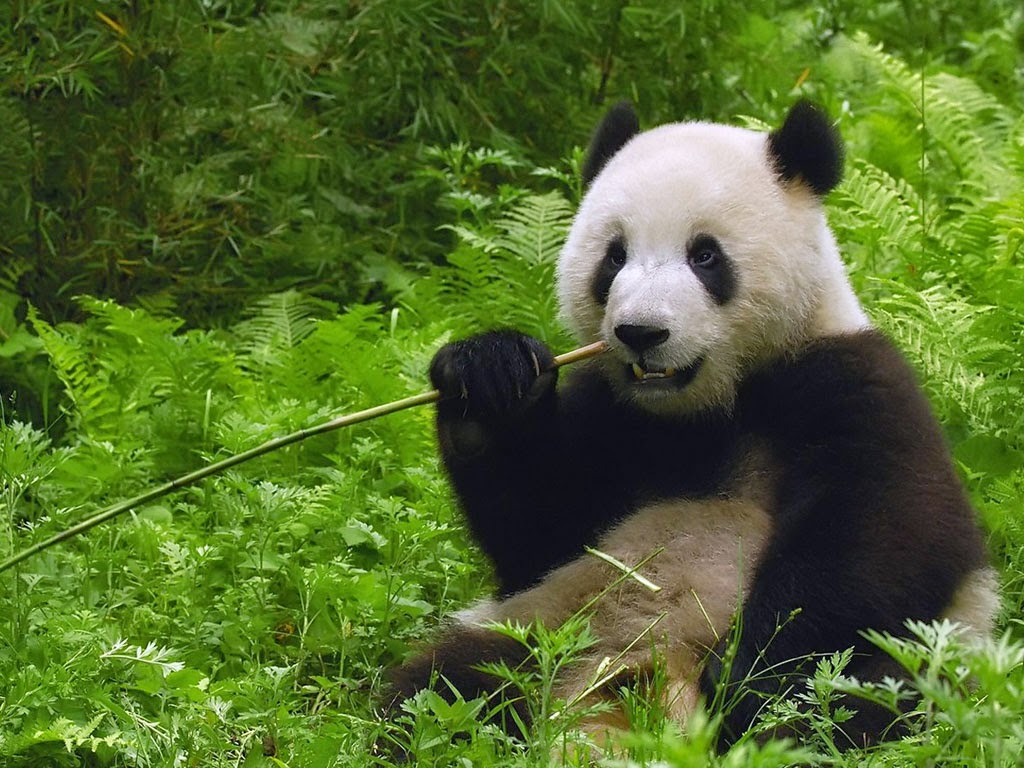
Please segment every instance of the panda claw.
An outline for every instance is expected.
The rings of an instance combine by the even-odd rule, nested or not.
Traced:
[[[539,358],[533,350],[530,350],[531,359],[533,363],[535,374],[539,378],[541,374],[541,368]]]

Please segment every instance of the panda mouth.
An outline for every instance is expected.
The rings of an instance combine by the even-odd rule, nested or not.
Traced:
[[[661,368],[646,367],[642,359],[638,362],[632,363],[630,367],[633,378],[637,383],[643,386],[673,386],[681,388],[689,384],[695,377],[705,359],[701,357],[684,368],[677,368],[673,367]]]
[[[669,368],[662,370],[651,370],[642,368],[638,363],[632,363],[632,370],[635,378],[639,381],[645,381],[660,380],[670,378],[676,375],[676,368]]]

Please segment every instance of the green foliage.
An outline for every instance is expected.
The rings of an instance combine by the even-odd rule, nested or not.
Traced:
[[[407,294],[407,301],[421,319],[445,317],[456,335],[463,335],[498,325],[518,328],[535,335],[553,346],[569,348],[569,338],[557,322],[557,299],[553,291],[556,260],[574,211],[561,194],[525,197],[485,226],[456,226],[461,244],[448,256],[448,267],[442,280],[424,281]],[[468,296],[477,297],[472,303],[463,300]],[[496,316],[494,307],[502,309]]]
[[[771,702],[764,725],[798,723],[809,736],[804,744],[751,736],[720,756],[713,749],[719,723],[698,709],[682,732],[660,712],[656,690],[621,693],[636,729],[600,747],[587,746],[564,702],[551,700],[551,677],[587,644],[585,624],[505,629],[529,644],[539,671],[503,670],[510,684],[526,692],[538,723],[527,746],[476,720],[489,703],[421,695],[405,706],[405,736],[382,723],[376,711],[386,669],[449,613],[486,591],[486,574],[463,532],[435,454],[427,408],[304,441],[144,507],[0,575],[0,762],[5,766],[361,766],[394,762],[373,746],[412,738],[420,764],[542,765],[555,755],[569,764],[696,766],[1012,764],[1021,749],[1024,587],[1024,420],[1020,408],[1024,313],[1023,12],[1012,3],[760,3],[488,2],[124,2],[14,2],[1,30],[0,211],[0,547],[5,555],[77,522],[100,507],[275,436],[428,388],[425,371],[435,349],[447,339],[494,326],[519,326],[563,352],[573,344],[558,321],[551,287],[557,254],[579,193],[579,145],[607,101],[633,97],[646,119],[778,117],[798,91],[829,105],[850,145],[846,181],[829,199],[830,218],[871,317],[905,349],[944,424],[958,464],[989,531],[1004,590],[1003,639],[969,648],[946,625],[914,626],[912,642],[872,637],[912,673],[907,686],[862,686],[843,676],[844,654],[825,660],[794,702]],[[862,697],[890,706],[919,691],[908,738],[867,751],[836,752],[845,718]]]
[[[956,61],[970,78],[970,93],[938,78],[927,94],[930,110],[952,103],[984,110],[1020,106],[1022,12],[1007,0],[979,0],[967,10],[952,0],[874,4],[830,2],[814,7],[788,0],[763,0],[751,7],[721,0],[680,4],[671,0],[554,2],[368,0],[341,5],[331,0],[266,0],[194,2],[103,0],[16,0],[2,17],[0,133],[0,208],[6,212],[0,249],[17,292],[32,296],[42,318],[51,324],[82,317],[73,297],[83,294],[172,311],[192,326],[230,324],[254,294],[293,289],[340,304],[379,298],[409,277],[407,270],[442,260],[453,240],[436,236],[438,224],[451,223],[438,199],[438,177],[410,171],[431,162],[429,147],[459,143],[494,147],[509,161],[489,166],[484,184],[510,182],[539,189],[525,169],[556,163],[570,145],[584,142],[600,111],[617,99],[632,98],[649,121],[696,117],[727,120],[739,113],[781,112],[795,87],[819,96],[830,92],[816,79],[823,46],[850,29],[864,29],[911,59],[907,72],[934,61]],[[971,138],[962,121],[945,123],[936,111],[931,125]]]
[[[922,703],[907,717],[913,733],[905,748],[920,763],[942,764],[951,762],[951,754],[960,763],[1007,765],[1015,763],[1024,744],[1024,725],[1019,718],[1006,718],[1005,713],[1017,707],[1024,682],[1024,647],[1003,638],[979,648],[965,642],[949,622],[922,624],[913,622],[908,625],[913,637],[907,639],[897,639],[872,632],[867,634],[870,640],[889,654],[911,675],[911,687],[922,695]],[[894,708],[900,692],[897,686],[888,683],[865,685],[846,680],[839,683],[841,689]],[[983,696],[976,695],[975,690],[985,691]]]

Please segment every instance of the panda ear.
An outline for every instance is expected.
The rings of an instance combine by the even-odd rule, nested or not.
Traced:
[[[769,156],[779,175],[785,181],[799,179],[819,196],[823,196],[835,187],[841,179],[843,168],[843,147],[841,139],[826,113],[809,101],[801,100],[791,108],[781,127],[769,134],[768,145]]]
[[[604,166],[639,130],[639,121],[631,103],[624,101],[612,107],[606,114],[597,128],[589,146],[582,171],[584,186],[589,186]]]

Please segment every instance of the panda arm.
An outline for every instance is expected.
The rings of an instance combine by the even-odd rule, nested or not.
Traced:
[[[431,365],[431,379],[444,396],[437,409],[437,433],[443,461],[474,537],[494,566],[501,594],[510,594],[534,583],[549,570],[576,555],[616,513],[614,500],[599,491],[601,450],[594,442],[595,435],[584,437],[586,423],[600,422],[601,398],[580,386],[555,386],[557,374],[550,351],[539,341],[515,332],[505,331],[484,334],[443,347]]]
[[[796,683],[795,673],[813,674],[813,655],[854,648],[858,655],[847,672],[875,679],[892,666],[860,636],[868,627],[901,635],[906,619],[930,620],[939,617],[962,579],[985,561],[983,541],[950,461],[942,434],[905,361],[880,334],[867,332],[822,341],[800,358],[754,380],[742,397],[749,427],[774,444],[784,473],[777,492],[774,535],[756,572],[738,622],[735,655],[727,670],[718,658],[710,660],[701,683],[708,698],[725,683],[725,731],[735,739],[752,724],[765,694],[773,694]],[[877,732],[887,724],[870,720],[880,714],[861,704],[862,716],[849,727],[865,733]]]

